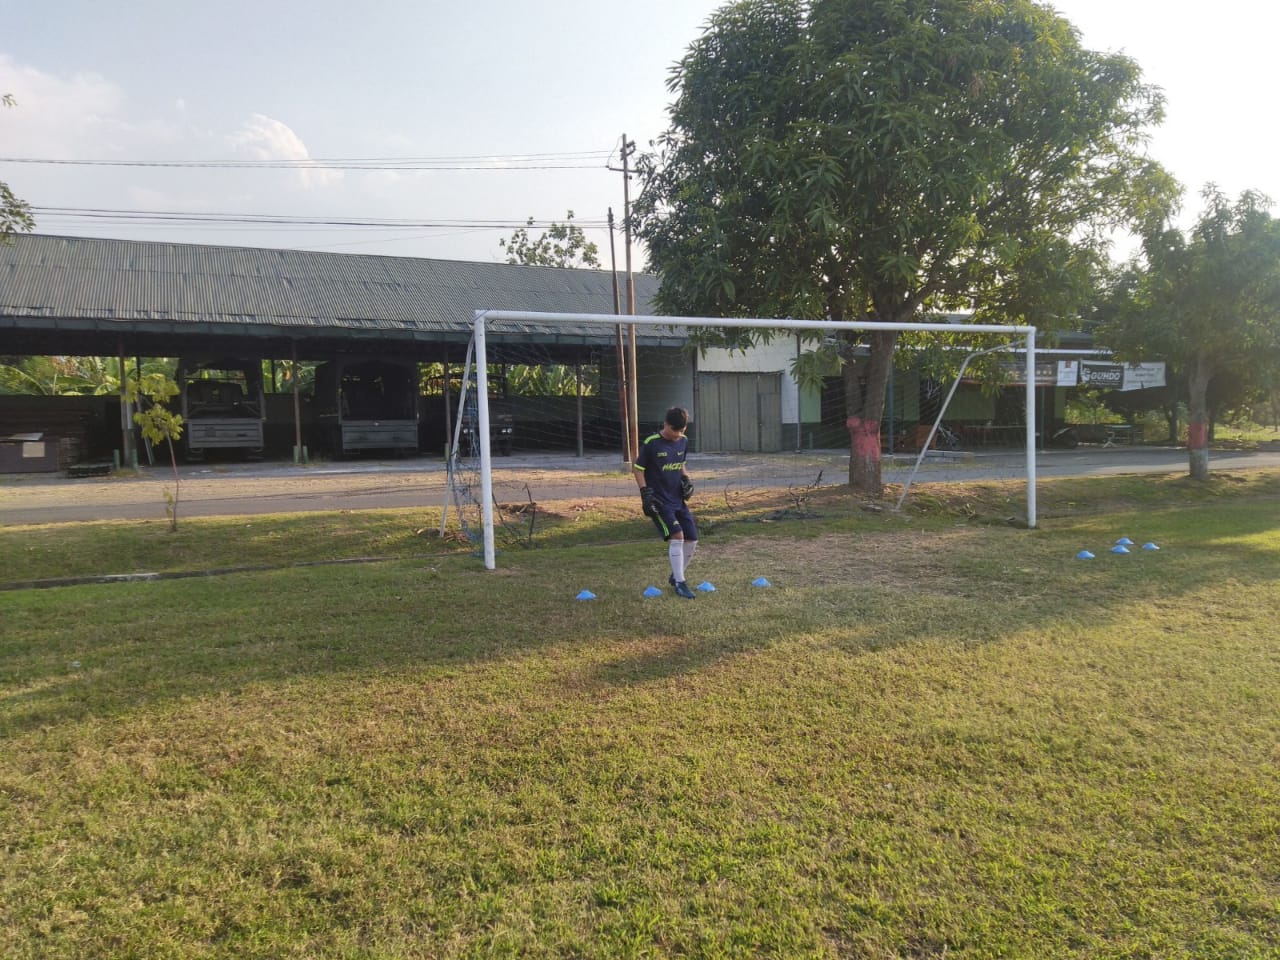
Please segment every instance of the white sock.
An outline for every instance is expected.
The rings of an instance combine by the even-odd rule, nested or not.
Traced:
[[[685,578],[684,570],[685,560],[683,541],[677,540],[671,540],[669,543],[669,558],[673,576],[676,582],[683,582]]]
[[[693,558],[697,548],[698,540],[683,540],[683,565],[686,571]]]

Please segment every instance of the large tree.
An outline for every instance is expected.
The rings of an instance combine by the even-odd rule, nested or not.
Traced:
[[[11,234],[17,231],[30,231],[35,226],[29,206],[14,195],[7,183],[0,181],[0,242],[6,242]],[[0,99],[0,107],[9,107],[15,104],[14,98],[9,94],[4,94]]]
[[[972,308],[975,321],[1024,322],[1047,328],[1065,322],[1092,291],[1092,268],[1105,258],[1105,230],[1141,215],[1173,188],[1171,179],[1143,156],[1144,131],[1161,116],[1161,94],[1143,83],[1134,60],[1084,49],[1074,27],[1048,7],[1025,0],[743,0],[720,9],[672,73],[670,127],[639,165],[642,187],[636,210],[638,233],[648,244],[650,266],[662,276],[659,304],[672,314],[905,322],[937,309]],[[870,354],[859,360],[858,336],[846,336],[837,349],[845,376],[851,451],[850,484],[877,495],[881,489],[879,427],[897,334],[877,331],[864,338]]]
[[[1138,262],[1119,280],[1120,306],[1103,333],[1108,343],[1124,356],[1136,359],[1163,358],[1185,378],[1188,402],[1189,476],[1203,481],[1209,474],[1210,399],[1216,391],[1221,395],[1266,386],[1280,367],[1280,222],[1269,214],[1270,201],[1258,192],[1246,191],[1233,202],[1212,184],[1203,191],[1205,207],[1189,235],[1170,227],[1149,232],[1143,242],[1144,263]]]

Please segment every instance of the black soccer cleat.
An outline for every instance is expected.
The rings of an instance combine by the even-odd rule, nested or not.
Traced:
[[[696,599],[696,596],[685,581],[676,581],[674,584],[675,593],[679,596],[686,599]]]

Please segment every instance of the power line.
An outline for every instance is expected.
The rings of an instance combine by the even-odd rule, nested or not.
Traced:
[[[291,215],[169,211],[121,210],[115,209],[31,206],[31,212],[39,218],[64,220],[69,219],[119,223],[180,224],[218,224],[390,229],[490,229],[547,228],[558,221],[526,218],[487,220],[456,219],[422,220],[403,218],[341,218]],[[580,227],[599,228],[607,227],[607,220],[575,220],[571,222]]]
[[[293,159],[215,161],[211,160],[96,160],[20,157],[0,157],[0,163],[44,165],[131,168],[147,167],[156,168],[305,170],[425,171],[433,170],[510,171],[560,169],[596,169],[606,165],[612,151],[584,151],[569,153],[502,155],[468,155],[436,157],[311,158]]]

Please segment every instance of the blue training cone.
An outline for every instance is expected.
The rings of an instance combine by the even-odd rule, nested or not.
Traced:
[[[771,585],[770,581],[766,578],[762,576],[752,581],[752,585],[758,587],[770,587]]]
[[[1121,537],[1116,541],[1116,545],[1123,546],[1132,546],[1134,543],[1134,541],[1127,537]]]
[[[1128,547],[1122,544],[1118,544],[1112,548],[1110,552],[1114,554],[1126,554],[1130,553]]]
[[[1096,558],[1094,554],[1087,550],[1082,550],[1074,556],[1076,559],[1089,560]]]
[[[662,595],[662,591],[657,587],[650,585],[643,592],[643,596],[649,598],[657,597]]]
[[[1157,551],[1161,549],[1153,542],[1148,542],[1143,544],[1141,549],[1145,551]]]
[[[575,598],[576,600],[581,601],[593,600],[597,598],[595,594],[588,590],[584,589]]]
[[[709,581],[704,581],[695,588],[702,592],[715,592],[716,588]]]

